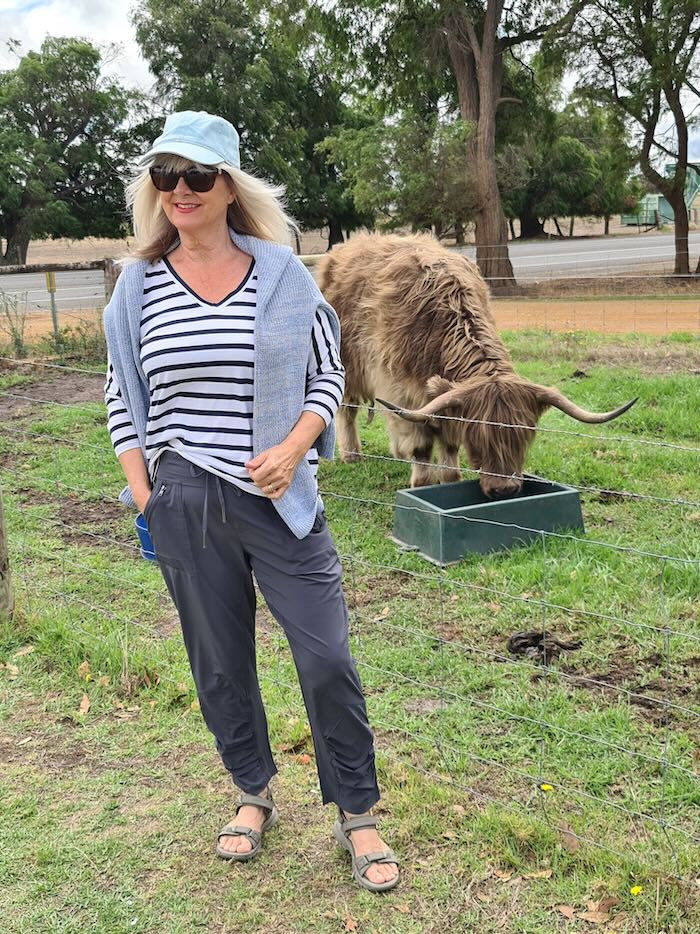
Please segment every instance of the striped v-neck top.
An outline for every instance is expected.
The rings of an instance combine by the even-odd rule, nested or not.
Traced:
[[[180,278],[165,257],[149,266],[145,274],[140,333],[141,361],[150,389],[146,447],[150,471],[164,449],[172,448],[188,460],[254,494],[264,495],[254,484],[244,465],[253,456],[252,433],[257,276],[254,259],[240,285],[217,303],[204,301]],[[307,391],[303,410],[316,412],[328,425],[338,408],[344,389],[344,371],[325,311],[318,308],[313,326],[307,368]],[[129,418],[109,358],[105,391],[110,436],[117,456],[140,445]],[[306,456],[315,476],[318,462],[317,451],[311,447]]]

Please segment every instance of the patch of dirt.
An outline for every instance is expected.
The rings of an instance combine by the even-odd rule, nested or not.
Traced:
[[[666,346],[645,347],[633,347],[611,344],[588,353],[582,362],[586,364],[619,367],[632,367],[648,374],[684,374],[700,375],[700,351],[689,346],[670,349]]]
[[[432,698],[411,698],[403,702],[402,706],[404,711],[416,715],[428,715],[443,708],[444,704],[440,699]]]
[[[96,547],[106,544],[105,539],[110,539],[109,545],[118,547],[131,556],[138,556],[136,534],[127,540],[123,540],[122,526],[125,515],[125,507],[117,501],[104,500],[94,501],[81,500],[74,494],[65,492],[59,500],[53,494],[31,488],[19,488],[16,492],[19,502],[28,505],[50,504],[55,507],[54,523],[57,531],[63,541]]]
[[[374,574],[365,574],[365,570],[361,564],[357,565],[357,576],[362,582],[362,588],[353,588],[353,573],[348,563],[345,567],[343,589],[350,610],[358,609],[377,602],[386,602],[398,597],[409,598],[415,595],[410,592],[411,584],[415,584],[415,579],[408,573],[397,571]]]
[[[599,297],[590,301],[557,301],[558,292],[554,291],[552,299],[539,301],[525,298],[493,299],[492,308],[499,329],[515,330],[527,328],[542,328],[560,332],[581,330],[598,332],[603,334],[634,333],[660,336],[675,332],[687,332],[700,335],[700,318],[698,298],[665,301],[663,295],[656,299],[606,300]]]
[[[155,620],[149,623],[154,635],[160,638],[164,639],[168,638],[174,633],[180,630],[180,621],[178,615],[175,613],[164,618]]]
[[[640,709],[647,720],[658,726],[683,721],[682,726],[685,730],[692,728],[685,713],[667,706],[666,702],[682,707],[693,707],[695,698],[700,697],[697,679],[690,668],[694,663],[694,659],[675,661],[671,658],[669,676],[653,676],[663,661],[656,652],[642,660],[628,653],[623,649],[611,656],[608,670],[603,672],[583,672],[574,665],[560,665],[558,669],[567,675],[563,681],[572,687],[598,692],[612,702],[625,697],[628,703]],[[620,687],[630,694],[621,692]]]
[[[107,536],[112,539],[118,534],[125,515],[125,508],[121,503],[102,500],[98,502],[79,501],[74,495],[65,495],[59,504],[58,517],[62,524],[61,537],[66,541],[98,546],[104,542],[99,536]],[[136,535],[132,541],[120,543],[128,553],[135,555]],[[81,525],[87,528],[81,529]]]
[[[0,421],[15,419],[24,419],[36,414],[37,407],[52,403],[77,405],[88,402],[102,402],[104,398],[103,390],[105,379],[104,374],[98,373],[94,375],[81,373],[62,372],[45,376],[41,376],[31,382],[5,390],[0,390]]]

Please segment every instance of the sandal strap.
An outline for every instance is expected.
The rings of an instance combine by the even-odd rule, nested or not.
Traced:
[[[364,877],[370,865],[380,863],[395,863],[398,867],[398,861],[392,850],[386,850],[360,856],[355,858],[355,864],[358,872]]]
[[[260,832],[254,829],[240,825],[230,826],[232,825],[228,825],[219,832],[218,837],[227,836],[243,836],[248,837],[256,846],[261,840],[262,836]]]
[[[341,828],[344,833],[347,833],[353,830],[367,828],[373,828],[377,826],[378,820],[377,818],[370,815],[366,815],[348,819],[341,819]]]
[[[259,807],[271,812],[275,806],[271,795],[268,797],[264,797],[243,793],[239,799],[237,810],[246,805],[251,805]]]

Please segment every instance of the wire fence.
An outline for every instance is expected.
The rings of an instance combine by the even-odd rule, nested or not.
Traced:
[[[366,539],[370,527],[386,535],[399,508],[419,515],[430,510],[398,504],[377,485],[358,496],[333,485],[330,473],[320,487],[339,545],[351,615],[353,650],[365,685],[379,753],[397,769],[410,768],[423,778],[542,823],[560,839],[571,839],[689,883],[693,876],[699,836],[700,775],[692,744],[700,734],[696,668],[700,660],[700,633],[695,612],[687,612],[700,592],[700,555],[692,544],[660,538],[652,548],[634,545],[635,511],[618,539],[515,526],[536,536],[526,550],[531,569],[527,584],[509,567],[518,557],[500,558],[501,577],[491,572],[487,558],[447,567],[428,565],[413,554]],[[124,533],[124,522],[104,526],[90,512],[85,522],[76,517],[78,504],[94,504],[109,514],[120,482],[109,440],[87,441],[79,431],[51,431],[48,413],[74,406],[32,391],[31,387],[0,390],[0,400],[14,404],[16,418],[0,422],[0,471],[12,511],[10,549],[13,574],[26,607],[40,616],[48,604],[64,608],[74,634],[122,651],[137,637],[154,644],[164,633],[132,610],[138,600],[167,614],[173,610],[159,575],[145,580],[129,571],[131,559],[141,562],[136,536]],[[621,449],[672,458],[694,477],[700,446],[620,433],[540,427],[544,437],[571,436],[581,446],[613,441]],[[572,486],[584,496],[617,496],[631,510],[657,510],[686,519],[700,504],[693,498],[582,483]],[[287,647],[279,635],[269,634],[275,657],[261,667],[275,707],[304,717]],[[405,463],[385,454],[354,452],[367,478]],[[636,580],[638,601],[621,607],[615,596],[617,584]],[[46,372],[103,380],[103,373],[46,363]],[[583,640],[581,662],[575,666],[557,631]],[[560,581],[572,568],[588,581],[581,591],[566,591]],[[519,653],[505,635],[528,635],[531,652]],[[514,524],[463,516],[457,521],[477,527]],[[615,653],[625,656],[631,670],[615,677]],[[175,688],[178,680],[159,673],[157,683]],[[490,429],[509,431],[512,424],[484,422]],[[478,477],[479,472],[462,467],[464,477]],[[104,632],[95,620],[114,624]],[[437,462],[435,471],[455,468]],[[27,503],[17,513],[15,499]],[[512,634],[513,625],[530,627]]]
[[[495,296],[493,305],[498,325],[505,329],[542,328],[560,331],[595,331],[606,334],[631,333],[664,335],[700,331],[700,307],[696,277],[675,277],[678,294],[670,296],[675,250],[673,237],[629,235],[589,242],[560,240],[528,243],[509,242],[508,248],[519,291],[517,295]],[[0,291],[23,303],[26,333],[31,337],[50,332],[53,314],[62,326],[99,325],[105,297],[111,295],[114,273],[112,260],[104,260],[108,269],[67,269],[55,272],[55,291],[52,296],[44,273],[9,274],[0,268]],[[688,239],[691,261],[700,249],[700,232],[691,234]],[[479,246],[481,255],[501,255],[503,245]],[[476,256],[475,245],[453,248],[473,260]],[[323,254],[304,257],[304,261],[313,269]]]

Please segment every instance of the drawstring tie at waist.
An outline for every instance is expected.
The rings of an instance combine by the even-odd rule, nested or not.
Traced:
[[[226,524],[226,519],[225,504],[221,481],[220,477],[205,470],[205,484],[204,501],[202,519],[202,549],[206,548],[207,514],[208,516],[208,497],[209,479],[212,475],[216,484],[219,503],[221,508],[221,513],[222,523]],[[190,463],[190,471],[193,476],[198,475],[194,465]]]

